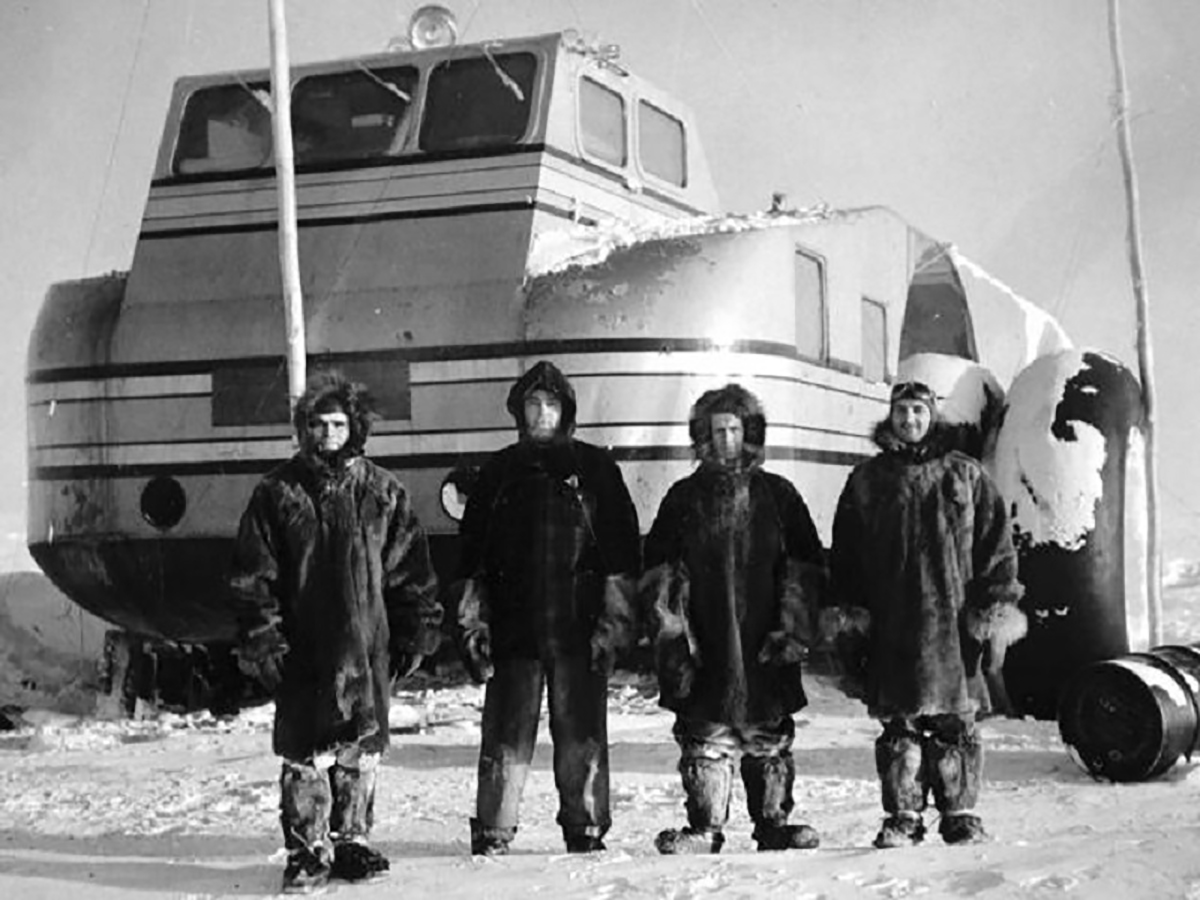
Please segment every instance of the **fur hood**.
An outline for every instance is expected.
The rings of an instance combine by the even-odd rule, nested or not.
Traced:
[[[348,415],[350,436],[332,463],[334,467],[363,454],[366,442],[371,432],[374,416],[373,406],[367,388],[361,384],[352,382],[336,371],[317,373],[309,379],[305,391],[297,401],[292,417],[292,423],[304,456],[309,457],[307,436],[309,419],[313,416],[337,407]]]
[[[730,383],[721,388],[707,391],[694,403],[689,415],[689,433],[696,457],[702,463],[715,461],[711,427],[711,416],[717,413],[729,413],[735,415],[741,420],[744,434],[743,465],[747,468],[761,465],[765,458],[765,440],[766,420],[761,403],[755,395],[738,384]]]
[[[509,393],[506,404],[507,409],[513,417],[519,434],[524,437],[527,431],[524,408],[525,397],[531,392],[539,389],[547,391],[557,397],[562,405],[562,415],[559,427],[559,436],[570,437],[575,429],[577,408],[575,392],[565,375],[551,362],[542,359],[527,371],[515,382]]]

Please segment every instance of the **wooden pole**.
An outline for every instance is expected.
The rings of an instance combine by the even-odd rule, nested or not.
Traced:
[[[1119,0],[1109,0],[1109,31],[1116,83],[1113,102],[1124,181],[1127,213],[1127,243],[1136,308],[1138,361],[1145,415],[1147,514],[1147,592],[1151,646],[1157,646],[1163,643],[1163,630],[1161,596],[1161,564],[1159,540],[1158,486],[1155,441],[1155,393],[1153,375],[1153,353],[1150,330],[1148,293],[1142,259],[1137,178],[1129,129],[1127,91],[1119,19]]]
[[[270,25],[272,115],[279,223],[279,254],[283,295],[287,355],[289,410],[293,408],[304,389],[306,378],[306,339],[299,266],[293,145],[290,113],[291,91],[284,0],[268,0]]]

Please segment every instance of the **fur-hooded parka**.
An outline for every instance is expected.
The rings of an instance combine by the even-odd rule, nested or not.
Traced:
[[[672,485],[662,503],[645,544],[646,573],[641,586],[641,601],[650,618],[655,643],[661,704],[685,717],[734,725],[773,723],[805,705],[800,666],[811,637],[811,618],[824,576],[823,550],[807,507],[793,485],[783,477],[762,470],[766,422],[759,400],[738,384],[705,393],[692,408],[689,425],[699,466],[695,472]],[[711,416],[716,413],[732,413],[742,420],[745,446],[740,464],[726,467],[717,460],[711,440]]]
[[[267,474],[258,484],[241,519],[231,569],[231,588],[239,619],[240,652],[257,659],[268,653],[280,658],[283,679],[277,687],[273,745],[277,755],[300,761],[354,744],[371,753],[387,746],[391,654],[426,655],[439,645],[442,613],[425,533],[414,513],[408,492],[394,475],[361,455],[370,424],[363,390],[337,376],[318,376],[298,403],[294,420],[301,435],[311,415],[337,407],[347,413],[351,423],[351,440],[332,460],[303,450]]]
[[[562,406],[562,414],[556,438],[563,439],[570,438],[575,430],[577,407],[574,389],[564,374],[550,361],[542,360],[529,369],[514,383],[508,395],[506,408],[513,417],[520,437],[525,437],[528,430],[524,409],[525,398],[535,390],[544,390],[558,398]]]
[[[716,463],[712,435],[712,415],[721,413],[734,414],[741,421],[743,429],[743,457],[741,463],[744,467],[760,466],[765,458],[765,446],[766,418],[759,400],[755,395],[740,385],[731,383],[721,388],[707,391],[694,403],[689,415],[689,434],[696,458],[703,463]]]
[[[824,636],[853,648],[852,635],[860,632],[866,640],[854,654],[865,669],[865,698],[870,713],[878,718],[985,712],[1003,698],[989,697],[987,673],[997,676],[1007,647],[1025,634],[1026,621],[1017,604],[1022,595],[1008,514],[997,488],[978,461],[953,448],[955,436],[935,414],[928,435],[919,443],[907,444],[895,434],[888,419],[878,424],[873,435],[882,452],[853,469],[840,498],[835,516],[831,554],[832,598],[837,608],[821,615]]]
[[[640,571],[640,538],[636,511],[618,465],[606,450],[574,438],[576,410],[575,391],[555,364],[542,360],[525,372],[510,389],[506,405],[517,427],[519,440],[490,456],[471,491],[461,525],[464,593],[457,617],[465,635],[486,625],[494,658],[552,658],[564,655],[586,657],[599,630],[621,630],[620,644],[632,633],[632,586]],[[524,414],[524,398],[539,388],[558,397],[563,408],[557,435],[547,441],[529,440]]]

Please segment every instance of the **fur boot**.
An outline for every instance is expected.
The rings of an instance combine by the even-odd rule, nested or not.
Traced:
[[[932,788],[936,807],[944,816],[968,811],[977,804],[983,764],[983,747],[973,728],[964,728],[956,733],[940,733],[931,735],[924,740],[924,752],[928,779]]]
[[[881,781],[883,809],[893,815],[902,812],[920,814],[925,809],[928,789],[923,763],[922,745],[920,736],[892,723],[887,723],[884,732],[876,741],[875,750],[877,771]]]
[[[920,814],[913,812],[901,812],[888,816],[885,820],[873,843],[877,849],[888,849],[919,844],[923,840],[925,833],[925,828]]]
[[[351,768],[336,764],[330,770],[333,798],[329,829],[335,846],[331,876],[345,881],[358,882],[381,879],[390,868],[389,860],[381,853],[367,845],[367,839],[372,825],[376,775],[376,761],[372,760],[361,768]]]
[[[793,808],[794,761],[789,753],[785,756],[769,757],[743,756],[741,762],[741,775],[745,787],[750,816],[755,825],[753,836],[760,851],[795,849],[811,849],[819,846],[819,838],[815,830],[806,824],[787,824],[787,819]]]
[[[516,828],[505,828],[483,825],[477,818],[471,818],[470,822],[471,838],[471,855],[494,856],[501,856],[508,853],[509,846],[515,836]]]
[[[288,856],[282,885],[284,893],[306,893],[318,889],[328,881],[332,866],[332,851],[329,834],[329,821],[331,805],[331,790],[328,776],[325,771],[314,766],[284,761],[280,779],[280,820]]]
[[[939,825],[939,832],[946,844],[963,844],[978,843],[986,841],[988,837],[983,827],[979,817],[968,813],[958,813],[954,814],[944,814]]]
[[[660,832],[655,841],[656,847],[662,854],[697,854],[718,853],[724,842],[723,827],[728,819],[733,777],[732,761],[725,759],[712,759],[701,757],[685,757],[678,763],[686,798],[685,803],[688,821],[687,827],[680,829],[668,829]]]

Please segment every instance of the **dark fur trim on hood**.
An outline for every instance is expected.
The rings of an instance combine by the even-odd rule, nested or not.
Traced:
[[[346,443],[338,453],[335,462],[340,462],[362,455],[367,440],[371,432],[375,414],[369,392],[364,385],[350,381],[337,371],[324,371],[309,377],[305,391],[297,401],[292,417],[292,423],[303,453],[312,456],[307,451],[307,424],[312,415],[339,408],[348,415],[350,435]]]
[[[524,408],[525,397],[531,392],[539,389],[547,391],[557,397],[562,405],[562,415],[559,427],[559,436],[570,437],[575,429],[577,408],[575,392],[565,375],[552,363],[542,359],[522,375],[514,384],[509,393],[506,404],[507,409],[513,417],[519,434],[524,437],[527,432]]]
[[[707,391],[694,403],[689,415],[689,433],[696,457],[703,463],[715,461],[712,439],[711,416],[718,413],[729,413],[735,415],[741,420],[744,438],[743,463],[746,467],[759,465],[765,460],[765,444],[766,418],[759,399],[747,389],[735,383],[730,383],[721,388]]]

